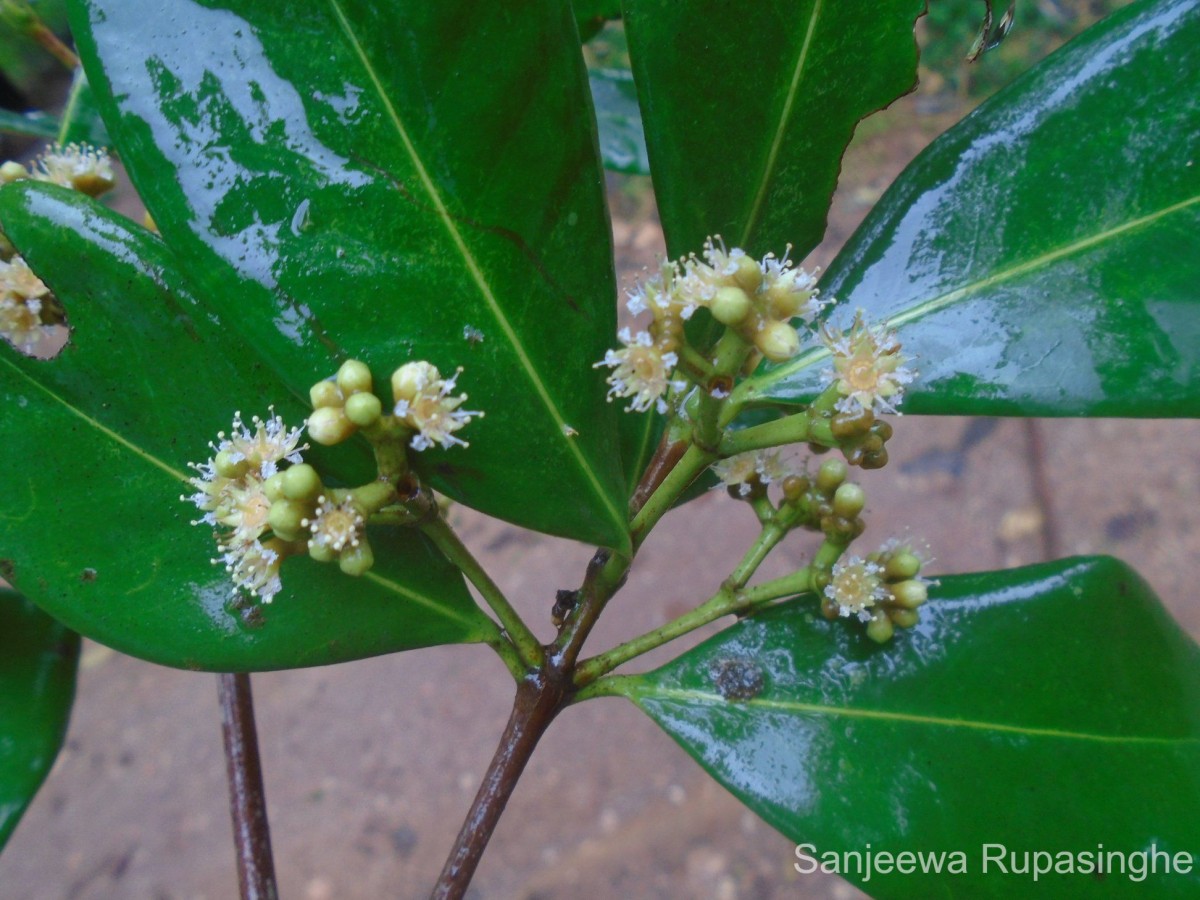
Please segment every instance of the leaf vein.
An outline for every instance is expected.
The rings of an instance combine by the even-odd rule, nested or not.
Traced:
[[[1119,736],[955,718],[890,711],[831,706],[787,700],[755,698],[732,704],[720,694],[687,689],[668,689],[650,687],[636,689],[637,696],[723,706],[733,708],[739,706],[794,713],[801,713],[919,725],[925,725],[1021,735],[1026,737],[1053,738],[1101,743],[1141,745],[1200,745],[1200,738],[1178,738],[1147,736]]]

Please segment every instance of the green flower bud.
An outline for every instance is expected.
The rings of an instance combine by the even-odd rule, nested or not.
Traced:
[[[343,409],[339,407],[324,406],[316,409],[307,421],[307,426],[310,436],[318,443],[329,446],[338,444],[352,435],[357,428],[346,416]]]
[[[848,473],[848,469],[844,461],[835,458],[824,461],[819,468],[816,481],[817,488],[822,494],[829,495],[833,494],[836,490],[845,480]]]
[[[250,469],[250,463],[244,457],[235,461],[232,454],[229,450],[222,450],[216,454],[213,463],[218,476],[233,479],[241,478]]]
[[[378,422],[382,414],[382,403],[373,393],[361,392],[352,394],[345,402],[345,413],[348,419],[356,425],[362,427],[368,427]]]
[[[893,624],[898,627],[907,628],[914,627],[919,621],[919,615],[915,610],[901,609],[894,609],[889,612],[889,616]]]
[[[833,510],[836,515],[848,519],[853,519],[865,508],[865,493],[859,485],[851,483],[843,483],[836,490],[833,500]]]
[[[900,582],[890,586],[890,590],[897,605],[905,609],[915,610],[928,601],[928,594],[927,585],[923,582],[915,579]]]
[[[920,557],[907,550],[902,550],[892,555],[885,565],[885,578],[889,581],[895,582],[914,578],[919,574],[922,564]]]
[[[362,538],[357,546],[347,547],[341,552],[339,559],[339,566],[345,574],[353,576],[360,576],[364,574],[373,566],[374,560],[373,553],[368,542]]]
[[[892,622],[887,615],[878,612],[867,625],[866,630],[867,636],[874,641],[881,644],[885,643],[893,637],[894,633],[894,628]]]
[[[283,485],[284,472],[277,472],[264,482],[263,489],[268,500],[273,503],[284,498]]]
[[[766,358],[773,362],[783,362],[789,360],[799,351],[800,345],[799,335],[793,327],[782,321],[770,321],[753,336],[753,343]]]
[[[357,360],[348,360],[341,365],[336,376],[336,382],[344,396],[348,397],[354,394],[372,391],[373,383],[370,370],[365,364]]]
[[[751,300],[745,291],[739,287],[721,287],[716,292],[709,306],[711,313],[716,320],[728,326],[735,326],[743,322],[751,314],[753,307]]]
[[[335,550],[327,544],[317,543],[311,540],[308,543],[308,550],[309,556],[317,562],[326,563],[332,562],[339,558],[339,551]]]
[[[736,271],[731,276],[736,285],[748,294],[752,295],[757,292],[763,281],[761,266],[752,258],[748,256],[742,256],[738,259]]]
[[[310,400],[314,409],[333,407],[341,407],[344,403],[342,394],[335,382],[324,380],[317,383],[310,388]]]
[[[287,499],[299,501],[313,501],[322,492],[323,486],[319,475],[311,465],[304,463],[300,463],[291,466],[283,474],[283,494]]]
[[[268,515],[268,522],[274,535],[286,541],[295,541],[306,535],[307,529],[303,524],[309,511],[303,505],[292,500],[284,499],[272,503]]]

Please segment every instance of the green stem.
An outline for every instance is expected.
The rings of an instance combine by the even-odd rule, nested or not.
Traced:
[[[691,483],[716,459],[716,455],[694,444],[689,446],[677,463],[658,485],[635,516],[631,524],[631,534],[635,551],[641,544],[657,522],[674,504]]]
[[[500,589],[461,541],[446,521],[440,515],[428,519],[418,527],[450,561],[458,567],[476,588],[500,621],[523,664],[529,669],[539,668],[545,661],[544,651],[540,643],[521,618]]]
[[[744,452],[796,443],[812,442],[831,447],[837,446],[837,441],[832,432],[829,421],[823,418],[814,418],[806,411],[759,425],[726,433],[720,443],[720,455],[726,457]]]
[[[591,684],[613,669],[633,659],[726,615],[751,612],[770,601],[807,592],[812,589],[812,571],[807,567],[796,572],[751,588],[734,590],[727,584],[707,601],[689,612],[661,626],[580,663],[575,672],[575,683],[581,689]],[[586,699],[591,693],[581,690],[576,699]]]

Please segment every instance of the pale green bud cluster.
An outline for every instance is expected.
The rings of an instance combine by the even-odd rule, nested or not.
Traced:
[[[909,544],[893,541],[863,559],[852,557],[834,565],[829,583],[823,590],[822,611],[826,618],[854,617],[866,623],[866,635],[880,644],[890,640],[896,628],[911,628],[919,622],[919,608],[928,601],[928,581],[919,575],[926,562]]]
[[[324,445],[335,445],[347,439],[360,428],[375,424],[381,416],[383,406],[373,392],[373,379],[369,369],[362,361],[348,360],[342,364],[334,378],[317,382],[310,390],[310,398],[314,411],[307,421],[307,429],[313,440]]]

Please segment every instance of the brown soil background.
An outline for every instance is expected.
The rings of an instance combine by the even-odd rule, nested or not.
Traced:
[[[512,684],[486,648],[449,646],[334,667],[254,676],[281,896],[307,900],[422,896],[432,885],[506,719]],[[1021,565],[1056,555],[1109,552],[1136,565],[1192,635],[1200,635],[1200,610],[1189,583],[1198,576],[1196,524],[1200,513],[1200,422],[1001,421],[989,433],[978,419],[898,419],[889,468],[860,475],[870,501],[866,541],[873,543],[907,529],[934,547],[938,573]],[[540,746],[490,846],[469,896],[478,900],[575,898],[848,898],[862,895],[836,878],[796,875],[792,845],[742,808],[630,704],[607,699],[564,712]],[[236,897],[214,677],[156,667],[90,643],[83,654],[76,705],[64,753],[0,860],[0,898],[27,900],[198,900]],[[715,492],[669,515],[637,561],[627,589],[615,600],[589,646],[596,649],[653,627],[712,593],[756,530],[750,511]],[[517,530],[460,508],[454,515],[465,538],[544,639],[550,637],[549,612],[556,589],[578,584],[590,548]],[[826,243],[807,262],[825,263],[905,162],[957,115],[923,114],[931,105],[919,95],[905,99],[859,135],[848,156]],[[662,237],[644,194],[614,186],[615,233],[624,285],[662,251]],[[812,542],[794,534],[764,567],[764,577],[804,562]]]

